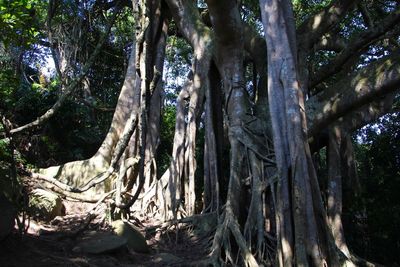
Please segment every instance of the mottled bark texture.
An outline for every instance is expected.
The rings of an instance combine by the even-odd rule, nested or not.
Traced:
[[[274,145],[278,171],[277,207],[276,216],[278,232],[278,257],[280,266],[292,266],[292,264],[303,266],[313,265],[318,266],[338,264],[338,260],[329,249],[330,244],[325,229],[324,221],[318,219],[324,214],[319,214],[322,204],[320,196],[314,193],[319,189],[311,158],[307,135],[307,125],[305,113],[303,92],[300,87],[297,67],[297,54],[293,47],[294,41],[293,26],[294,20],[291,16],[290,1],[260,0],[264,28],[268,51],[268,87],[270,110],[272,124]]]

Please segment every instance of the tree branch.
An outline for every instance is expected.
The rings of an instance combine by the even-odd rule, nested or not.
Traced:
[[[374,41],[378,39],[386,33],[391,28],[396,25],[400,22],[400,8],[388,16],[376,26],[371,28],[356,36],[352,39],[354,40],[347,44],[346,49],[344,50],[330,62],[319,69],[310,80],[309,89],[313,88],[319,84],[332,75],[340,71],[345,63],[351,58],[359,53],[361,49],[365,48]]]
[[[353,7],[359,0],[354,1],[342,0],[337,0],[323,10],[308,19],[298,28],[297,32],[298,40],[298,44],[301,49],[308,50],[312,48],[324,34],[328,32],[337,25],[337,24]]]
[[[387,95],[382,99],[369,103],[354,111],[342,117],[340,124],[346,131],[351,132],[364,126],[365,125],[374,121],[384,114],[395,111],[395,107],[393,103],[395,96],[395,92]]]
[[[338,82],[333,86],[310,98],[306,103],[306,108],[308,117],[309,129],[308,136],[313,136],[328,125],[339,118],[351,111],[359,108],[366,104],[375,101],[380,97],[399,90],[400,86],[400,51],[396,51],[395,53],[373,63],[352,75]]]
[[[342,51],[347,47],[346,44],[343,39],[342,39],[338,36],[324,35],[315,46],[315,50],[321,50],[334,51],[338,53]]]
[[[78,86],[82,80],[87,74],[94,63],[96,58],[99,54],[108,36],[112,26],[116,19],[117,15],[121,9],[119,7],[114,13],[111,18],[110,22],[107,27],[104,34],[95,48],[95,49],[86,63],[83,67],[81,73],[67,85],[64,94],[62,94],[55,104],[41,116],[34,121],[14,129],[10,131],[11,135],[19,132],[42,124],[51,118],[59,109],[63,104],[68,97],[73,94]]]
[[[197,47],[202,47],[205,45],[210,45],[203,42],[206,40],[208,41],[213,38],[213,33],[203,22],[198,10],[194,4],[189,1],[177,0],[176,1],[170,0],[166,0],[172,15],[179,29],[183,36],[191,45],[194,49]]]
[[[365,7],[365,3],[359,3],[358,5],[358,9],[360,12],[367,27],[373,27],[374,25],[373,21],[368,11],[366,5]]]
[[[49,43],[49,47],[55,64],[56,71],[61,81],[61,86],[64,86],[63,79],[64,77],[62,72],[61,71],[58,56],[54,48],[53,36],[52,27],[52,20],[55,14],[57,7],[56,3],[54,0],[50,0],[48,6],[47,18],[46,23],[47,30]]]

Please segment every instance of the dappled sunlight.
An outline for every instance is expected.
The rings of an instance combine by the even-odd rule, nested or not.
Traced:
[[[200,88],[202,85],[202,83],[200,75],[197,73],[195,73],[193,80],[193,85],[198,88]]]
[[[369,85],[369,78],[365,77],[360,78],[356,80],[356,83],[354,87],[354,91],[359,94],[364,93],[365,93],[365,87],[366,89]]]
[[[338,103],[341,99],[340,96],[342,95],[338,94],[336,94],[330,98],[322,107],[322,114],[319,114],[320,117],[324,116],[324,114],[329,114],[333,112],[337,112],[338,110]]]
[[[315,266],[319,266],[328,267],[328,265],[325,258],[321,255],[321,248],[316,244],[312,246],[311,251],[312,257],[315,263],[315,261],[318,261],[319,263],[319,265],[315,265]]]
[[[49,177],[55,178],[72,186],[77,187],[84,185],[97,175],[107,170],[109,164],[103,157],[97,156],[86,160],[70,162],[59,166],[54,166],[44,169],[39,169],[39,173]]]
[[[336,201],[335,199],[331,194],[328,198],[328,209],[331,209],[335,207]],[[336,182],[332,181],[330,181],[330,187],[332,188],[336,187]]]
[[[112,244],[101,244],[99,238],[107,237],[111,241],[119,238],[118,233],[115,232],[106,219],[106,205],[88,204],[89,203],[63,200],[66,210],[66,215],[56,217],[47,223],[39,219],[26,221],[27,232],[22,238],[16,233],[17,229],[5,241],[7,244],[1,242],[0,259],[1,264],[9,266],[102,266],[133,265],[139,263],[138,259],[140,258],[140,265],[150,260],[150,255],[138,252],[126,246],[121,246],[116,249],[112,249]],[[110,249],[101,253],[89,252],[89,249],[102,249],[101,245],[105,249],[110,246]],[[96,208],[100,216],[88,216],[88,212]],[[88,244],[91,239],[92,241],[91,247],[83,247],[83,245]],[[144,266],[153,266],[150,262]],[[138,228],[142,231],[142,227]]]
[[[288,240],[284,237],[281,238],[282,246],[283,255],[286,255],[284,256],[291,259],[292,257],[293,259],[293,252],[290,244]]]
[[[346,243],[345,240],[343,229],[343,226],[341,216],[340,214],[336,214],[331,224],[333,228],[333,232],[335,240],[335,242],[337,246],[346,256],[346,257],[350,258],[350,253]]]
[[[316,16],[315,16],[313,20],[312,27],[314,30],[318,28],[320,26],[322,19],[322,15],[318,15]]]

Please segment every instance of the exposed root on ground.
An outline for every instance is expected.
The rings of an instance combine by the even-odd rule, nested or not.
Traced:
[[[154,225],[150,222],[139,223],[132,221],[145,235],[148,244],[151,248],[151,252],[147,254],[138,253],[126,248],[122,248],[117,251],[104,254],[88,254],[74,249],[79,241],[92,232],[106,232],[111,231],[107,216],[107,206],[102,201],[111,195],[103,195],[101,200],[95,204],[91,204],[79,202],[65,201],[67,215],[57,217],[48,223],[32,220],[26,235],[20,236],[16,233],[10,236],[4,243],[0,243],[0,262],[7,262],[14,266],[27,266],[34,262],[39,265],[54,266],[115,266],[121,264],[147,266],[188,266],[193,265],[206,257],[207,249],[216,226],[216,214],[209,214],[197,215],[172,222],[172,221],[158,225]]]
[[[245,266],[259,266],[254,256],[249,249],[247,245],[244,237],[241,232],[239,224],[237,219],[232,212],[229,207],[227,207],[223,216],[221,217],[222,221],[218,226],[214,235],[213,242],[211,248],[211,252],[208,258],[198,263],[204,265],[223,266],[227,264],[231,264],[235,266],[242,263]],[[235,238],[237,248],[232,247],[231,237]],[[236,250],[240,251],[241,259],[239,259],[238,254]]]
[[[65,191],[69,191],[67,187],[73,188],[77,188],[82,186],[86,184],[91,181],[94,177],[98,176],[107,171],[109,164],[103,157],[99,156],[95,156],[87,160],[75,161],[71,162],[61,165],[57,166],[53,166],[45,169],[39,169],[37,173],[33,173],[32,177],[44,180],[57,186],[61,189]]]

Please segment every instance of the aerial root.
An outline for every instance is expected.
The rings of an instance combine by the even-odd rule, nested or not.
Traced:
[[[225,214],[221,217],[222,223],[218,225],[218,227],[215,232],[211,248],[211,252],[208,258],[198,264],[206,266],[208,265],[219,266],[227,264],[229,262],[233,265],[238,265],[238,261],[241,260],[244,266],[252,267],[259,266],[254,256],[251,252],[243,235],[240,230],[240,227],[237,218],[230,212],[225,211]],[[239,253],[233,253],[232,250],[230,236],[233,237],[238,248],[240,251],[241,257],[239,260]],[[234,258],[233,255],[238,254],[238,257]],[[223,255],[226,255],[224,260]]]

